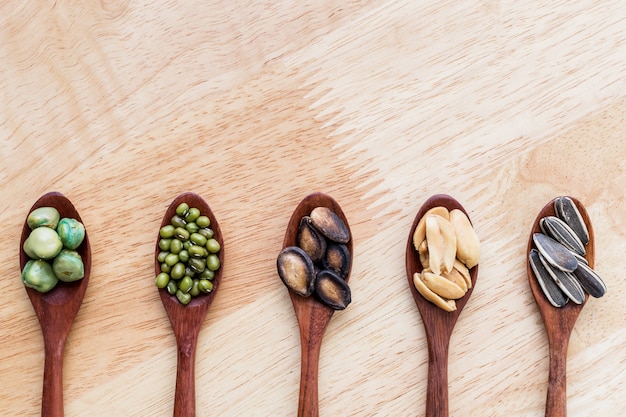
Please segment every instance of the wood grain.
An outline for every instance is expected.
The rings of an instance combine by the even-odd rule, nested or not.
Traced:
[[[154,235],[173,196],[189,190],[203,196],[218,216],[225,246],[223,281],[198,338],[196,365],[196,407],[198,416],[292,416],[297,413],[300,343],[292,305],[274,269],[292,208],[307,194],[319,190],[339,200],[353,231],[355,261],[351,275],[352,305],[331,320],[325,334],[319,362],[319,416],[413,416],[425,407],[427,368],[426,336],[405,279],[405,243],[415,214],[427,196],[445,192],[464,203],[483,243],[479,284],[455,326],[448,361],[450,416],[535,416],[544,414],[549,348],[539,311],[534,303],[525,270],[528,231],[539,209],[557,195],[573,195],[584,201],[596,233],[595,268],[608,285],[607,295],[589,302],[579,316],[568,347],[567,386],[569,417],[601,417],[621,414],[626,387],[623,251],[626,204],[626,87],[626,10],[620,0],[594,2],[484,1],[473,2],[392,0],[295,2],[131,2],[126,0],[33,2],[12,0],[0,1],[0,209],[7,243],[0,250],[0,267],[5,278],[0,313],[0,402],[14,417],[39,414],[45,349],[39,325],[19,278],[18,244],[24,217],[34,201],[48,191],[59,190],[75,204],[89,230],[92,249],[92,278],[65,345],[63,372],[65,416],[172,416],[177,357],[175,336],[153,285]]]

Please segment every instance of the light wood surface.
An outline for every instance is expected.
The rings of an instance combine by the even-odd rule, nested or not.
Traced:
[[[93,257],[90,284],[65,346],[64,377],[65,416],[172,416],[177,344],[154,283],[153,241],[164,212],[177,195],[188,190],[202,195],[219,220],[226,251],[222,284],[200,333],[196,363],[196,402],[199,416],[293,416],[297,412],[300,353],[298,329],[290,300],[274,266],[291,213],[304,196],[318,190],[337,199],[350,223],[354,240],[351,306],[333,316],[322,344],[319,374],[320,416],[424,416],[427,364],[425,333],[405,277],[405,244],[415,213],[429,196],[443,192],[456,198],[467,210],[483,243],[477,287],[455,327],[450,346],[449,391],[451,416],[543,416],[548,375],[548,341],[526,277],[526,246],[533,220],[545,203],[562,193],[577,197],[588,210],[596,235],[595,267],[608,286],[607,296],[589,301],[577,321],[569,345],[567,384],[569,417],[617,416],[623,414],[626,391],[626,332],[623,265],[626,218],[626,9],[622,1],[351,1],[292,2],[172,1],[9,1],[0,2],[0,201],[4,239],[0,259],[3,281],[0,314],[0,405],[3,415],[34,416],[40,413],[44,350],[38,321],[19,278],[19,236],[27,210],[46,191],[60,191],[72,201],[89,231]]]

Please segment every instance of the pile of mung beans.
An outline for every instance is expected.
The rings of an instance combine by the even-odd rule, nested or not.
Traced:
[[[201,214],[199,208],[191,207],[186,203],[180,203],[176,209],[176,213],[172,218],[170,224],[163,226],[159,232],[159,251],[157,258],[160,265],[160,273],[156,275],[155,284],[159,289],[165,289],[170,294],[175,296],[181,304],[186,305],[191,301],[192,297],[211,292],[216,271],[220,268],[220,261],[218,255],[221,248],[218,240],[214,238],[214,231],[210,228],[211,222],[208,216]]]

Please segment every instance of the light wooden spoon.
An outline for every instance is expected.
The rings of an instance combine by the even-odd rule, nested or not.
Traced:
[[[221,249],[218,255],[221,267],[216,271],[213,281],[214,286],[212,292],[193,297],[188,305],[181,304],[175,296],[169,294],[166,289],[159,289],[159,294],[172,326],[177,344],[177,370],[174,409],[173,416],[178,417],[192,417],[196,416],[195,393],[195,361],[197,340],[202,323],[215,296],[222,277],[224,254],[223,238],[217,220],[207,203],[198,194],[188,192],[182,194],[175,198],[165,213],[160,228],[170,223],[172,218],[176,213],[176,209],[180,203],[186,202],[190,207],[195,207],[199,209],[202,215],[208,216],[210,220],[210,227],[214,232],[214,238],[219,242]],[[155,274],[160,273],[160,264],[156,258],[160,250],[158,245],[159,237],[157,237],[155,249]]]
[[[413,240],[413,235],[420,220],[429,209],[439,206],[445,207],[450,211],[454,209],[459,209],[467,215],[466,211],[459,202],[449,195],[438,194],[431,197],[422,205],[417,214],[411,228],[406,248],[406,270],[409,287],[422,319],[427,339],[428,349],[428,375],[426,405],[426,417],[445,417],[449,416],[448,391],[448,357],[450,337],[457,320],[472,293],[476,283],[478,269],[478,265],[474,266],[470,271],[472,286],[462,298],[456,300],[456,311],[448,312],[443,310],[424,298],[416,289],[413,280],[414,272],[421,272],[423,268],[420,262],[418,253],[414,247]]]
[[[25,287],[39,321],[43,335],[45,353],[41,417],[64,417],[62,376],[63,366],[63,354],[66,340],[73,322],[82,303],[89,282],[91,270],[91,252],[88,234],[86,229],[84,240],[76,251],[81,255],[84,265],[84,277],[80,280],[68,283],[61,281],[51,290],[46,293],[41,293],[34,289]],[[82,222],[79,214],[69,199],[59,192],[50,192],[39,198],[32,207],[29,212],[41,207],[53,207],[57,209],[61,217],[73,218]],[[23,244],[31,231],[25,219],[20,240],[20,271],[29,260],[23,249]]]
[[[534,275],[528,258],[531,250],[534,246],[532,238],[533,233],[541,232],[539,224],[542,217],[555,215],[554,199],[545,206],[539,213],[532,227],[527,249],[527,273],[531,290],[541,315],[543,319],[548,338],[549,348],[549,373],[545,417],[567,417],[566,374],[567,353],[570,336],[576,321],[589,296],[585,293],[585,300],[580,304],[576,304],[570,301],[564,306],[559,308],[552,306],[545,296]],[[587,227],[589,234],[589,242],[586,247],[586,258],[590,267],[593,268],[595,255],[594,234],[588,214],[583,205],[576,199],[572,198],[578,209]]]
[[[301,373],[298,412],[298,417],[315,417],[319,416],[318,391],[318,374],[319,358],[322,340],[327,326],[335,310],[318,301],[315,296],[303,297],[288,290],[299,326],[301,346]],[[349,224],[339,204],[328,195],[318,192],[306,196],[294,210],[287,227],[282,247],[295,246],[299,223],[302,217],[310,214],[313,209],[321,206],[329,208],[338,215],[349,229]],[[351,258],[350,269],[345,281],[349,280],[353,258],[353,241],[352,236],[347,245]]]

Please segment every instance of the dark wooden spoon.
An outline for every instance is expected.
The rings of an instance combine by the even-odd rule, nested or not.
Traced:
[[[41,293],[34,289],[25,287],[41,326],[44,342],[45,356],[41,416],[46,417],[60,417],[64,415],[62,378],[63,362],[63,353],[66,340],[73,322],[81,305],[89,282],[91,270],[91,252],[88,234],[86,229],[84,240],[76,251],[81,255],[84,265],[84,278],[70,283],[60,281],[53,289],[46,293]],[[51,192],[45,194],[37,200],[30,210],[28,214],[39,207],[54,207],[58,210],[61,217],[73,218],[82,222],[79,214],[69,199],[59,192]],[[29,259],[23,249],[23,244],[31,231],[25,219],[20,240],[20,270],[22,270]]]
[[[541,232],[539,224],[542,217],[555,215],[554,199],[543,207],[536,218],[531,231],[527,249],[527,273],[531,290],[541,315],[543,319],[548,338],[549,348],[549,373],[545,417],[565,417],[567,413],[566,380],[566,373],[567,353],[570,336],[578,317],[588,298],[588,294],[585,294],[585,300],[580,304],[576,304],[570,301],[564,306],[559,308],[552,306],[545,296],[534,275],[528,258],[530,251],[534,246],[532,238],[533,233]],[[593,268],[595,255],[594,234],[588,213],[583,205],[577,199],[572,198],[578,209],[587,227],[589,234],[589,242],[586,247],[586,258],[590,267]]]
[[[315,296],[303,297],[288,290],[291,299],[300,330],[301,352],[301,373],[298,412],[298,417],[315,417],[319,416],[318,391],[318,374],[319,358],[323,335],[330,320],[335,310],[318,301]],[[282,247],[295,246],[300,219],[304,216],[309,215],[313,209],[320,206],[329,208],[337,214],[349,228],[348,222],[338,203],[328,195],[317,192],[306,196],[294,210],[287,227]],[[352,235],[347,245],[352,261],[345,281],[349,280],[353,258],[353,240]]]
[[[413,235],[420,220],[429,209],[439,206],[445,207],[450,211],[454,209],[459,209],[467,215],[467,213],[460,203],[451,196],[443,194],[438,194],[429,198],[418,211],[410,231],[406,248],[406,270],[409,287],[423,321],[428,345],[428,375],[426,405],[426,416],[431,417],[447,417],[449,413],[448,394],[448,357],[450,337],[457,320],[473,291],[475,287],[478,270],[478,264],[470,269],[472,286],[461,299],[456,300],[456,310],[452,312],[444,311],[424,298],[417,290],[413,282],[413,276],[415,272],[421,272],[423,268],[420,262],[418,253],[413,244]]]
[[[214,238],[219,242],[221,249],[218,255],[221,267],[216,271],[213,281],[214,286],[212,292],[193,297],[188,305],[181,304],[175,296],[171,295],[164,289],[159,289],[159,294],[172,326],[177,344],[177,370],[174,409],[173,416],[178,417],[192,417],[196,415],[195,394],[195,361],[197,341],[201,325],[216,294],[222,277],[224,254],[223,238],[216,218],[208,205],[203,198],[194,193],[187,192],[180,195],[174,199],[165,213],[160,228],[170,223],[172,218],[176,213],[176,209],[180,203],[186,202],[190,207],[195,207],[199,209],[202,215],[208,216],[210,220],[210,227],[214,232]],[[155,274],[160,273],[160,264],[156,258],[160,250],[158,244],[159,239],[158,233],[155,248]]]

